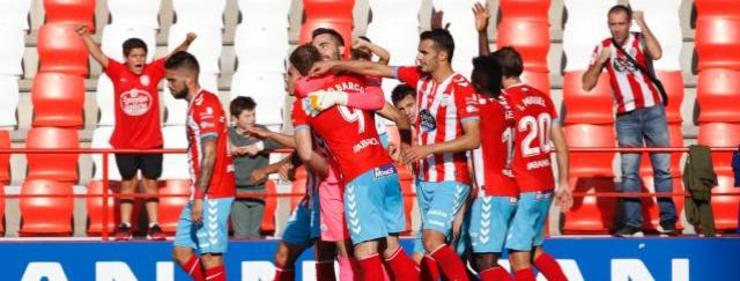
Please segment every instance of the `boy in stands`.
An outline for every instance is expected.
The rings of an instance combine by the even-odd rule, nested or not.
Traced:
[[[169,55],[146,64],[148,50],[146,44],[139,38],[130,38],[123,43],[124,63],[118,62],[106,56],[88,31],[86,25],[77,25],[76,30],[83,40],[92,57],[102,66],[114,85],[116,122],[109,142],[114,149],[161,149],[163,144],[160,121],[159,93],[157,86],[165,74],[164,64]],[[158,224],[158,191],[157,180],[161,175],[163,154],[115,154],[116,162],[121,176],[121,194],[132,194],[137,186],[136,176],[137,170],[141,170],[144,193],[152,197],[146,199],[146,208],[149,220],[148,239],[164,240],[165,236]],[[121,224],[116,229],[115,240],[130,240],[132,236],[132,226],[133,198],[122,197],[120,205]],[[184,42],[170,54],[186,50],[196,37],[195,33],[188,33]]]
[[[201,280],[217,281],[226,280],[223,256],[227,250],[228,238],[228,219],[232,203],[236,194],[233,160],[229,155],[228,130],[226,115],[218,96],[202,89],[198,83],[199,65],[194,56],[184,51],[173,54],[167,60],[165,66],[168,85],[174,98],[185,100],[189,103],[187,117],[187,134],[189,145],[188,153],[192,183],[190,200],[183,209],[180,216],[174,243],[173,256],[180,266],[196,281]],[[200,252],[200,257],[195,255],[195,251]]]

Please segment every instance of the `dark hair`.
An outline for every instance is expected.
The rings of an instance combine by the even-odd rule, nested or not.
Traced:
[[[439,50],[444,51],[448,53],[448,62],[452,62],[452,58],[454,53],[455,46],[453,38],[449,31],[445,29],[437,28],[429,31],[425,31],[420,34],[420,41],[427,40],[431,40],[435,43],[435,47]]]
[[[372,54],[369,53],[358,49],[352,49],[351,51],[351,55],[352,59],[358,60],[362,59],[370,61],[372,58]]]
[[[165,68],[171,70],[185,68],[199,74],[199,64],[196,58],[191,54],[185,51],[178,51],[170,56],[165,63]]]
[[[402,83],[398,85],[392,90],[391,99],[394,105],[395,105],[402,100],[408,96],[416,97],[416,93],[415,89],[408,85],[404,83]]]
[[[312,33],[312,39],[313,39],[320,35],[324,34],[328,34],[332,36],[337,42],[339,46],[345,46],[345,43],[343,38],[340,33],[333,29],[327,28],[316,28]]]
[[[130,38],[123,42],[123,51],[124,57],[127,57],[133,49],[139,48],[143,49],[146,54],[148,50],[146,43],[142,40],[138,38]]]
[[[289,58],[290,63],[304,76],[308,75],[312,67],[315,62],[321,61],[321,55],[316,47],[315,47],[309,43],[300,46],[294,50],[291,54]]]
[[[623,12],[627,15],[628,19],[628,21],[631,21],[632,17],[632,9],[628,6],[627,6],[619,4],[614,6],[609,9],[608,14],[609,15],[621,12]]]
[[[507,46],[500,49],[493,53],[501,67],[502,71],[502,75],[505,77],[517,77],[521,75],[523,71],[523,61],[521,55],[513,47]]]
[[[235,117],[238,117],[241,112],[245,110],[253,110],[255,109],[257,104],[256,103],[251,97],[239,96],[232,100],[229,107],[231,115]]]
[[[490,54],[489,55],[477,57],[473,59],[473,65],[474,67],[471,76],[471,81],[479,93],[493,97],[497,97],[500,95],[502,87],[502,69],[497,59],[494,55]]]

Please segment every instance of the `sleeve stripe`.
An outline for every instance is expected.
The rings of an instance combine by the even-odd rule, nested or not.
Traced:
[[[477,116],[471,116],[473,117],[468,117],[461,119],[461,122],[462,124],[475,121],[479,121],[481,119]]]
[[[305,130],[309,129],[309,126],[307,125],[299,125],[294,128],[295,131]]]
[[[400,80],[398,76],[398,72],[399,68],[398,66],[393,66],[392,69],[392,74],[393,78],[398,79]]]

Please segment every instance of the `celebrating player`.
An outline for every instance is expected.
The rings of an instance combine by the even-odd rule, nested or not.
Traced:
[[[235,183],[233,161],[228,155],[228,136],[225,112],[217,96],[202,89],[198,83],[199,65],[195,57],[184,51],[173,54],[165,63],[166,76],[172,96],[177,99],[185,99],[189,104],[187,119],[187,134],[189,145],[188,153],[192,183],[190,200],[183,209],[180,216],[174,242],[174,257],[184,270],[195,280],[226,280],[225,271],[223,264],[223,254],[227,251],[228,235],[228,219],[235,192]],[[202,253],[198,258],[194,253],[195,249]]]

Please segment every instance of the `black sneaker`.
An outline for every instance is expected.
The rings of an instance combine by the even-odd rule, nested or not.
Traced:
[[[644,235],[640,228],[635,227],[631,226],[625,226],[615,231],[615,236],[622,237],[643,237]]]
[[[661,224],[661,229],[660,227],[659,232],[660,236],[678,236],[678,232],[675,226],[675,224],[664,224],[666,225]]]
[[[153,225],[155,226],[150,227],[147,234],[147,239],[151,240],[160,241],[166,240],[166,236],[159,226],[157,225]]]
[[[122,223],[117,227],[114,240],[117,241],[127,241],[132,239],[133,235],[131,227],[126,224]]]

